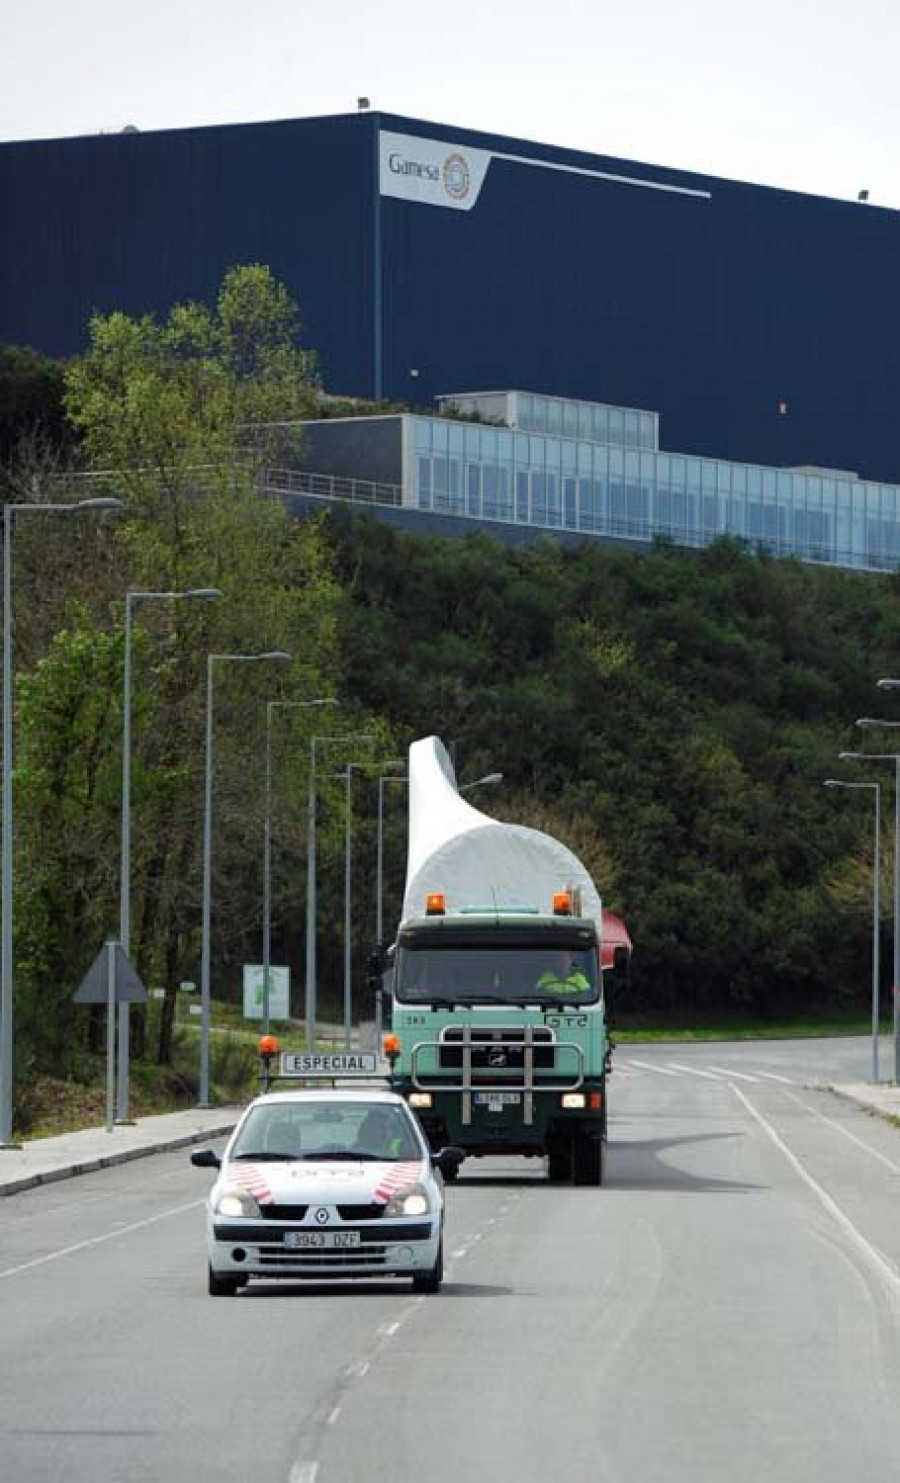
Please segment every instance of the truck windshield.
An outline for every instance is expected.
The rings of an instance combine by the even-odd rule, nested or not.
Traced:
[[[535,944],[528,947],[443,946],[407,945],[399,952],[395,982],[395,995],[400,1001],[463,1004],[482,1003],[590,1003],[599,1000],[596,950],[562,948],[552,943],[543,948]]]

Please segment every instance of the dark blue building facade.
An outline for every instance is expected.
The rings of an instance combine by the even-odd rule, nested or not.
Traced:
[[[335,393],[397,398],[425,408],[437,394],[503,387],[659,412],[662,444],[673,451],[781,467],[803,465],[855,472],[871,480],[900,482],[900,214],[863,203],[829,200],[374,113],[333,118],[0,145],[0,339],[63,355],[83,347],[90,310],[164,313],[179,298],[212,298],[226,268],[240,262],[267,262],[300,302],[306,343],[318,349],[325,386]]]

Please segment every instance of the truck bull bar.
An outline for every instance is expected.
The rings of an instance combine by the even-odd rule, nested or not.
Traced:
[[[454,1039],[452,1049],[462,1051],[461,1073],[457,1079],[454,1070],[420,1071],[419,1066],[420,1053],[429,1050],[439,1053],[449,1047],[445,1040],[418,1041],[412,1046],[410,1057],[410,1079],[415,1089],[423,1091],[453,1091],[462,1094],[462,1125],[469,1126],[472,1122],[472,1093],[523,1091],[523,1121],[527,1127],[534,1123],[534,1093],[573,1091],[584,1084],[585,1057],[583,1048],[577,1042],[553,1040],[553,1051],[574,1051],[576,1066],[573,1079],[560,1079],[565,1073],[543,1068],[535,1079],[534,1055],[536,1044],[531,1024],[524,1027],[524,1035],[513,1039],[491,1039],[489,1049],[512,1049],[523,1054],[523,1068],[511,1068],[506,1076],[494,1082],[480,1079],[473,1081],[473,1050],[483,1051],[488,1048],[482,1039],[472,1040],[472,1026],[464,1025],[460,1039]],[[546,1050],[546,1042],[538,1041],[538,1047]]]

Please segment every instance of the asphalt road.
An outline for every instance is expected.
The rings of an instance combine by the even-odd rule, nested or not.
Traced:
[[[900,1470],[900,1130],[809,1084],[866,1075],[866,1042],[621,1048],[612,1085],[608,1181],[601,1191],[549,1186],[535,1162],[472,1161],[448,1192],[446,1285],[438,1297],[412,1297],[407,1284],[253,1286],[232,1301],[206,1297],[202,1202],[210,1178],[180,1151],[12,1196],[0,1211],[0,1475],[5,1483],[205,1483],[205,1479],[292,1483],[435,1479],[442,1483],[589,1478],[609,1483],[796,1483],[897,1476]]]

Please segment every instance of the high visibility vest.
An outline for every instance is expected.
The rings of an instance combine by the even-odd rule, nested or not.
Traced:
[[[567,978],[560,977],[555,971],[549,970],[540,976],[537,982],[537,987],[555,994],[578,993],[590,990],[590,984],[585,975],[578,970],[573,971]]]

